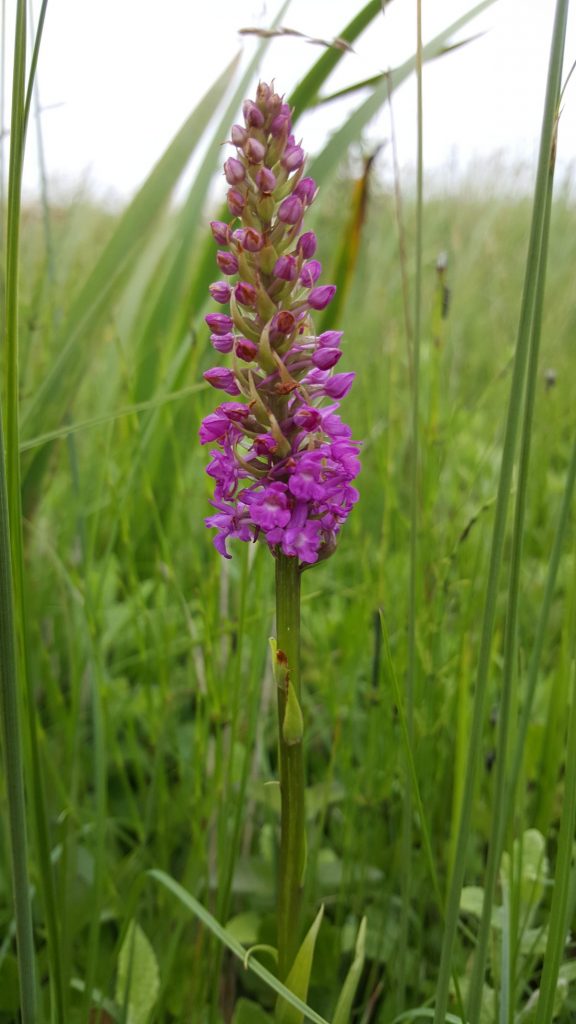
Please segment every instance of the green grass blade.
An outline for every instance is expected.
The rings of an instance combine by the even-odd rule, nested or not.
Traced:
[[[39,18],[34,38],[34,42],[28,76],[24,108],[24,132],[26,135],[28,125],[37,67],[46,14],[47,10],[48,0],[42,0]]]
[[[391,93],[409,77],[416,70],[417,58],[414,56],[382,78],[369,97],[347,120],[343,127],[333,135],[321,153],[312,161],[309,172],[318,183],[324,183],[337,169],[349,146],[358,139],[363,129],[388,99]],[[496,0],[484,0],[470,11],[455,21],[422,48],[422,62],[427,62],[437,57],[449,41],[452,35],[492,4]]]
[[[316,101],[310,105],[314,108],[326,105],[347,96],[351,96],[361,91],[368,89],[373,89],[379,84],[388,76],[388,72],[384,72],[378,74],[354,83],[329,94],[318,97]],[[481,38],[486,33],[477,33],[465,39],[455,43],[443,46],[432,59],[438,59],[463,47],[467,46]]]
[[[537,281],[526,385],[512,544],[504,645],[503,679],[500,703],[498,740],[496,758],[496,773],[492,801],[492,816],[488,858],[484,883],[484,901],[470,986],[468,1008],[470,1021],[478,1020],[480,1013],[485,969],[491,926],[493,900],[507,822],[507,792],[509,785],[509,749],[512,724],[513,690],[517,676],[517,631],[519,610],[522,555],[529,476],[531,445],[546,275],[554,174],[554,162],[551,158],[547,183],[538,277]],[[555,101],[558,110],[559,91]]]
[[[568,722],[565,770],[565,786],[558,842],[558,850],[547,942],[536,1015],[536,1024],[548,1024],[552,1019],[560,965],[568,931],[569,922],[568,917],[574,834],[576,823],[576,610],[572,622],[571,668],[572,672],[570,713]],[[576,588],[576,573],[573,581]],[[573,562],[576,568],[576,554]]]
[[[451,878],[436,1001],[435,1024],[443,1024],[447,1008],[453,946],[458,922],[460,897],[464,877],[477,771],[481,755],[481,743],[484,705],[490,664],[492,635],[494,626],[511,485],[527,361],[531,338],[535,295],[538,284],[538,275],[544,271],[540,260],[542,234],[545,216],[550,156],[555,127],[566,27],[568,0],[558,0],[550,57],[545,105],[541,134],[537,177],[518,333],[512,375],[496,505],[482,628],[466,775],[453,874]]]
[[[171,402],[183,400],[199,392],[208,390],[209,385],[203,382],[163,394],[157,395],[153,398],[126,406],[109,413],[104,413],[86,420],[73,423],[68,423],[58,428],[27,440],[20,443],[20,452],[32,450],[57,440],[61,440],[85,431],[109,424],[123,418],[132,416],[136,414],[162,409]]]
[[[297,119],[307,108],[313,105],[322,86],[344,55],[344,51],[333,48],[323,54],[293,91],[288,101],[294,112],[293,120]],[[338,36],[348,43],[353,43],[375,18],[382,14],[390,0],[370,0]]]
[[[431,883],[439,914],[442,918],[444,914],[444,906],[433,854],[429,828],[420,789],[414,753],[414,740],[410,727],[399,682],[396,673],[390,649],[388,632],[382,611],[380,611],[380,619],[382,627],[382,643],[383,665],[387,678],[391,682],[401,727],[408,775],[420,824],[425,855]],[[462,1019],[464,1019],[464,1009],[457,976],[454,971],[453,978]]]
[[[112,294],[131,269],[160,214],[165,207],[174,188],[206,128],[215,109],[221,100],[235,71],[238,61],[236,56],[193,111],[122,216],[118,226],[87,279],[72,300],[59,337],[59,355],[32,398],[22,418],[30,433],[38,433],[51,423],[58,425],[69,408],[90,361],[91,348],[84,344],[86,334],[94,330],[107,311]],[[46,464],[44,459],[28,466],[25,482],[27,488],[38,487],[38,478]]]
[[[408,622],[406,688],[406,707],[408,735],[412,748],[414,740],[414,708],[418,669],[417,646],[417,615],[418,593],[420,497],[420,375],[423,214],[423,94],[422,79],[423,61],[421,0],[416,0],[416,77],[417,99],[416,148],[417,182],[416,187],[414,308],[412,358],[411,448],[410,455],[410,526],[408,592]],[[412,888],[412,802],[410,786],[405,786],[402,824],[402,902],[399,951],[398,1009],[402,1008],[405,1000],[409,920]],[[409,776],[408,766],[405,774]]]
[[[19,0],[16,11],[9,167],[6,255],[5,343],[6,369],[6,447],[4,443],[2,395],[0,390],[0,672],[1,718],[9,819],[9,836],[16,922],[22,1024],[35,1024],[37,1017],[34,946],[30,894],[24,777],[20,720],[17,645],[17,610],[19,606],[18,569],[21,573],[19,482],[18,420],[18,305],[21,192],[25,140],[24,99],[26,57],[26,0]]]
[[[328,1022],[297,997],[273,975],[256,960],[248,956],[248,951],[222,927],[216,919],[189,893],[172,878],[162,871],[154,869],[149,872],[150,876],[166,888],[212,932],[220,942],[230,950],[243,964],[263,981],[278,995],[297,1010],[304,1014],[305,1018],[315,1024],[328,1024]]]
[[[20,435],[19,396],[19,331],[17,307],[18,299],[19,233],[21,178],[24,154],[26,119],[24,92],[25,40],[16,54],[15,69],[21,77],[14,86],[11,131],[7,262],[6,343],[7,409],[6,426],[7,486],[16,628],[19,644],[19,666],[22,688],[26,694],[25,708],[29,741],[27,746],[30,806],[32,810],[38,859],[38,870],[41,882],[38,890],[45,914],[50,982],[57,1017],[64,1020],[66,999],[62,968],[60,932],[53,871],[50,854],[50,842],[39,748],[35,698],[30,681],[28,635],[29,627],[26,610],[19,439]],[[28,96],[32,93],[34,71],[38,57],[40,38],[37,33],[28,84]]]
[[[332,1024],[349,1024],[352,1012],[353,1003],[363,970],[365,959],[365,946],[367,919],[363,918],[360,925],[355,948],[354,958],[347,975],[335,1009]]]
[[[518,782],[521,770],[538,678],[545,637],[562,553],[571,516],[571,510],[576,480],[576,436],[575,436],[559,515],[549,562],[544,594],[535,633],[534,642],[527,673],[526,694],[520,718],[513,761],[510,776],[510,782],[505,819],[509,820],[513,810]]]

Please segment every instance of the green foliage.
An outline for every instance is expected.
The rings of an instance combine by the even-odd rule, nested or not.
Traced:
[[[42,870],[53,872],[68,1024],[113,1016],[156,1024],[261,1024],[273,1020],[279,984],[274,963],[278,817],[276,695],[265,638],[272,633],[272,562],[263,548],[234,545],[231,564],[218,559],[202,520],[210,508],[197,424],[214,403],[200,376],[211,358],[202,317],[215,254],[202,211],[222,135],[210,118],[218,98],[238,105],[242,82],[229,94],[230,68],[199,105],[132,205],[117,219],[86,201],[48,211],[55,265],[50,277],[42,211],[30,205],[21,212],[20,364],[26,486],[25,585],[28,668],[48,840],[45,853],[32,830],[31,895],[42,1014],[57,1017]],[[342,265],[356,183],[341,168],[349,143],[387,96],[381,80],[359,102],[359,114],[316,160],[325,182],[311,214],[327,281],[336,267],[349,288],[337,325],[345,330],[342,368],[358,375],[345,409],[362,447],[361,497],[333,559],[303,575],[301,713],[306,724],[308,862],[304,898],[306,920],[326,906],[305,998],[314,1021],[378,1023],[431,1018],[438,976],[445,896],[455,862],[508,388],[531,210],[523,197],[504,194],[481,169],[461,191],[430,193],[423,210],[420,448],[415,644],[417,675],[411,736],[402,688],[410,660],[407,639],[411,485],[410,366],[401,287],[414,281],[398,250],[398,212],[392,192],[374,174],[354,265]],[[482,974],[481,1021],[492,1024],[509,1010],[514,1024],[574,1019],[576,972],[564,945],[576,925],[576,887],[568,825],[573,777],[566,738],[576,602],[572,508],[575,469],[573,268],[576,262],[576,214],[568,181],[552,203],[548,276],[525,511],[507,768],[515,772],[514,798],[504,802],[502,871],[489,923],[488,967]],[[505,535],[503,583],[497,590],[462,899],[451,971],[467,995],[483,903],[499,749],[510,538]],[[0,844],[0,1022],[14,1024],[19,1004],[7,842]],[[183,218],[168,206],[172,190],[204,127],[207,154],[200,185],[186,197]],[[403,910],[399,880],[407,864],[401,824],[409,790],[413,818],[409,902]],[[319,64],[299,96],[303,106],[317,100],[338,52]],[[446,250],[451,306],[443,315],[435,259]],[[410,243],[415,205],[406,192],[403,228]],[[7,828],[5,777],[0,792],[3,841]],[[446,1020],[456,1022],[459,1004],[454,987]],[[370,3],[362,18],[374,17],[382,5]],[[27,779],[32,755],[24,744]]]
[[[151,944],[143,931],[135,921],[131,921],[126,932],[119,954],[116,987],[116,1003],[125,1009],[126,1024],[145,1024],[149,1019],[158,995],[159,985],[159,975],[157,959]]]
[[[493,1021],[498,999],[497,992],[504,989],[502,973],[505,941],[511,937],[514,954],[507,964],[506,988],[511,985],[509,999],[516,1024],[535,1020],[539,998],[538,977],[539,965],[547,946],[548,926],[537,921],[542,902],[551,884],[545,838],[537,829],[527,829],[524,834],[513,842],[512,853],[503,852],[500,870],[501,903],[492,907],[491,920],[492,931],[489,960],[489,969],[494,985],[483,984],[480,1021]],[[477,885],[462,889],[460,908],[462,913],[481,919],[485,890]],[[568,994],[567,978],[560,974],[557,983],[552,1020],[558,1019],[564,1007]],[[466,992],[468,979],[464,976],[462,986]],[[516,926],[512,928],[511,915],[515,916]]]
[[[325,908],[322,906],[302,943],[286,980],[286,987],[302,1000],[306,1002],[311,976],[316,943]],[[303,1024],[305,1016],[283,998],[279,997],[276,1007],[275,1014],[276,1024]]]

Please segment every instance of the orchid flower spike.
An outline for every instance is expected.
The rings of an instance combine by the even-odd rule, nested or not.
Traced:
[[[214,513],[206,519],[207,526],[217,529],[214,545],[228,559],[227,539],[263,540],[273,553],[296,557],[302,566],[315,563],[333,553],[338,534],[359,496],[352,483],[359,471],[359,446],[337,412],[340,400],[349,392],[355,374],[331,372],[341,356],[341,332],[316,333],[312,313],[325,309],[335,295],[335,285],[317,283],[322,267],[313,257],[318,243],[313,231],[302,231],[304,216],[318,193],[315,181],[304,175],[305,153],[292,134],[291,109],[270,85],[260,83],[255,100],[243,103],[243,123],[232,126],[231,143],[237,151],[224,162],[230,223],[212,221],[211,228],[218,249],[216,260],[219,270],[233,280],[217,280],[209,287],[213,299],[228,311],[210,313],[206,318],[215,351],[228,356],[229,366],[210,369],[203,376],[213,386],[239,399],[221,404],[200,426],[201,444],[215,444],[206,472],[215,480]]]

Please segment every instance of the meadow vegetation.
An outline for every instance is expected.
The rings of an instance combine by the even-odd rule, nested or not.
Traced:
[[[177,208],[150,207],[150,229],[114,250],[124,221],[87,200],[21,209],[20,376],[25,621],[19,622],[36,730],[24,719],[24,772],[29,792],[30,871],[39,999],[44,1020],[59,988],[67,1024],[107,1021],[260,1024],[272,1020],[275,993],[226,949],[203,920],[148,872],[159,870],[175,880],[245,947],[275,944],[275,866],[278,823],[275,697],[267,637],[274,636],[272,562],[265,548],[232,542],[230,563],[217,556],[203,522],[211,495],[197,429],[215,401],[201,374],[212,362],[203,315],[211,308],[205,286],[217,276],[205,193]],[[310,216],[326,278],[342,284],[337,326],[345,330],[341,368],[358,374],[345,410],[355,438],[362,440],[360,495],[334,558],[304,573],[302,615],[303,710],[306,722],[308,866],[304,913],[308,924],[324,904],[307,1004],[329,1022],[351,961],[361,921],[366,918],[365,947],[351,1021],[367,1024],[432,1016],[444,929],[444,902],[455,860],[494,517],[532,207],[530,198],[499,190],[493,181],[438,193],[423,204],[415,667],[411,721],[406,722],[404,684],[411,654],[408,626],[412,491],[413,312],[415,196],[405,191],[400,215],[395,194],[371,174],[357,258],[342,262],[358,187],[344,165],[322,187]],[[506,758],[508,780],[519,748],[519,782],[501,816],[502,848],[478,1021],[527,1024],[536,1018],[559,853],[560,822],[574,810],[567,724],[573,707],[576,607],[575,538],[569,502],[575,469],[574,443],[576,207],[567,181],[553,201],[525,513]],[[469,989],[481,913],[499,756],[509,579],[513,546],[508,530],[500,580],[449,1006],[456,1017]],[[17,1021],[19,1001],[5,790],[0,793],[0,1022]],[[576,1011],[571,931],[576,911],[576,875],[568,864],[569,887],[562,911],[561,967],[548,1020],[571,1021]],[[30,788],[42,781],[48,856]],[[45,877],[54,882],[56,962]],[[264,949],[252,956],[273,972],[274,962]],[[530,695],[530,716],[523,736],[522,715]],[[441,902],[430,874],[431,851]]]

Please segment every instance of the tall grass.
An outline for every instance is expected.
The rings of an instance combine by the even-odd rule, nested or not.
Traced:
[[[266,1024],[279,992],[309,1020],[390,1024],[396,1018],[538,1021],[570,1021],[576,1002],[566,934],[574,923],[574,618],[576,606],[573,524],[576,437],[572,393],[576,214],[566,191],[552,192],[550,153],[555,136],[563,28],[557,24],[535,201],[462,193],[427,199],[423,180],[419,199],[401,195],[406,261],[397,251],[398,204],[374,176],[363,181],[365,217],[358,213],[358,183],[336,172],[367,120],[421,62],[418,57],[358,91],[358,109],[311,164],[322,188],[313,213],[328,281],[334,268],[346,283],[344,367],[358,373],[349,402],[354,436],[363,439],[361,497],[333,559],[302,577],[302,672],[306,735],[308,864],[302,919],[308,927],[324,903],[307,1008],[279,984],[267,946],[274,945],[275,866],[279,813],[276,793],[277,755],[268,637],[273,631],[273,591],[268,557],[257,545],[221,567],[202,522],[209,509],[196,427],[212,403],[200,377],[207,361],[207,334],[202,325],[207,284],[214,274],[205,206],[224,125],[249,90],[233,64],[212,85],[130,206],[117,219],[85,202],[46,210],[56,258],[51,281],[42,211],[19,204],[25,99],[24,26],[20,20],[8,203],[7,331],[1,360],[9,485],[2,511],[1,598],[4,788],[0,864],[0,1021],[115,1021]],[[329,73],[344,54],[330,49],[293,93],[297,112],[323,100]],[[206,160],[179,216],[169,208],[173,190],[201,135],[207,140]],[[378,16],[382,5],[370,2],[342,33],[351,41]],[[435,260],[446,249],[452,306],[443,310]],[[417,344],[407,353],[404,287],[409,288]],[[423,62],[449,45],[453,31],[417,48]],[[31,853],[26,852],[22,777],[28,786]],[[361,244],[341,263],[351,229],[360,231]],[[347,974],[355,999],[337,1001]],[[506,525],[509,500],[516,506],[511,532]],[[16,875],[9,884],[8,839]],[[524,284],[518,253],[529,258]],[[26,657],[15,661],[17,633]],[[25,728],[14,717],[23,703]]]

